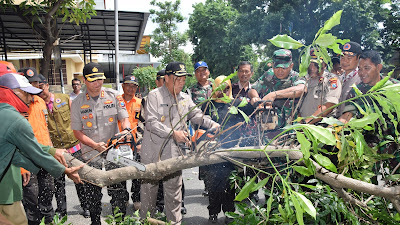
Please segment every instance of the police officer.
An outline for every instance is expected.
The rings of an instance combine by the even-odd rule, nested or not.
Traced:
[[[311,57],[310,64],[308,68],[307,87],[307,93],[304,98],[304,100],[300,109],[300,115],[307,118],[303,119],[305,123],[310,123],[312,124],[320,121],[322,118],[314,119],[310,116],[319,117],[326,117],[331,115],[335,113],[335,109],[328,109],[337,104],[338,104],[342,89],[341,82],[336,74],[331,73],[326,70],[327,66],[323,59],[319,58],[315,55],[314,51],[311,51]]]
[[[121,96],[113,89],[102,87],[105,78],[103,70],[99,64],[91,62],[85,65],[83,70],[84,80],[87,90],[81,94],[72,102],[71,111],[71,126],[75,136],[82,144],[82,155],[80,159],[86,162],[96,156],[98,153],[106,150],[106,146],[105,142],[119,132],[117,120],[121,121],[121,126],[123,130],[130,131],[130,124],[125,104]],[[92,184],[86,183],[87,196],[89,200],[89,208],[92,224],[101,224],[100,220],[101,208],[101,199],[102,197],[101,188]],[[114,212],[114,207],[118,207],[124,215],[126,211],[126,204],[129,199],[129,195],[126,189],[126,181],[110,186],[107,193],[111,196],[111,204]],[[103,158],[99,156],[90,161],[89,165],[98,169],[102,169]],[[116,165],[109,162],[105,164],[106,170],[116,168]]]
[[[360,55],[362,52],[361,45],[355,42],[351,41],[346,43],[346,44],[342,46],[342,53],[340,57],[340,64],[344,73],[340,76],[342,83],[342,93],[339,102],[344,101],[349,93],[352,89],[352,85],[358,85],[361,81],[361,80],[358,74],[358,66]],[[345,105],[346,104],[341,104],[338,108],[337,113],[337,117],[340,117],[342,115]]]
[[[184,144],[189,142],[186,123],[189,118],[192,123],[201,125],[208,128],[215,127],[219,127],[219,124],[214,122],[208,116],[204,116],[201,110],[196,108],[189,112],[195,105],[188,94],[181,92],[185,84],[185,80],[187,75],[185,64],[180,62],[172,62],[167,65],[164,85],[151,91],[148,96],[145,108],[145,115],[146,125],[143,140],[142,148],[147,150],[141,152],[142,163],[146,164],[158,162],[160,151],[162,151],[161,160],[177,157],[181,155],[182,150],[179,149],[178,144],[180,143]],[[181,190],[182,184],[182,172],[180,171],[165,177],[163,183],[164,187],[165,209],[167,220],[172,222],[172,224],[180,224],[182,219],[181,208],[181,204],[182,194]],[[153,216],[155,212],[156,198],[158,187],[158,181],[143,181],[141,188],[141,199],[142,203],[140,211],[141,217],[145,218],[148,210]],[[188,113],[188,116],[182,120],[180,119]]]

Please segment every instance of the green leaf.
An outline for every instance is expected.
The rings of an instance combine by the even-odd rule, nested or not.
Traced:
[[[240,104],[237,106],[238,108],[246,106],[248,103],[247,99],[245,98],[243,98]]]
[[[224,95],[223,93],[224,97],[220,98],[219,99],[224,102],[227,103],[229,103],[233,100],[231,99],[224,93]]]
[[[303,215],[304,211],[302,207],[300,207],[300,204],[295,195],[291,194],[293,195],[290,195],[290,198],[295,208],[296,217],[297,221],[300,225],[303,225],[304,223],[303,219]]]
[[[301,166],[293,166],[294,169],[299,173],[303,175],[308,177],[309,176],[313,175],[313,172],[308,169],[308,168]]]
[[[257,177],[258,176],[255,176],[252,178],[247,182],[246,183],[240,191],[238,195],[236,196],[235,201],[241,201],[248,197],[250,192],[252,192],[251,190],[253,189],[255,185],[255,181]]]
[[[313,205],[312,202],[303,195],[297,192],[293,191],[293,192],[297,197],[303,208],[307,213],[315,219],[316,217],[316,210]]]
[[[229,110],[230,115],[231,114],[236,114],[234,115],[238,114],[238,110],[235,106],[231,106]]]
[[[303,154],[303,156],[306,160],[307,159],[310,157],[310,151],[309,151],[311,147],[311,143],[307,140],[304,134],[298,131],[296,131],[297,140],[298,140],[301,145],[301,148],[300,148]]]
[[[246,123],[249,123],[250,119],[249,118],[242,110],[238,109],[239,113],[241,113],[241,114],[243,117]]]
[[[367,115],[360,119],[353,119],[350,121],[349,121],[347,125],[354,128],[361,128],[365,127],[365,126],[370,124],[374,124],[377,119],[379,118],[379,114],[377,113],[373,113],[368,115]]]
[[[337,173],[337,169],[335,165],[333,164],[329,158],[320,154],[316,154],[314,155],[313,155],[315,160],[322,166],[331,171]]]
[[[269,40],[272,44],[278,47],[288,49],[297,49],[304,46],[303,44],[297,41],[289,36],[285,34],[286,35],[277,35],[270,39]]]
[[[364,154],[364,149],[367,145],[362,134],[358,130],[354,130],[353,135],[356,145],[356,151],[359,158],[361,158]]]
[[[390,79],[390,76],[385,76],[387,77],[383,77],[385,78],[381,80],[377,83],[369,90],[368,89],[367,93],[371,93],[372,92],[380,89],[385,86],[386,82]]]
[[[340,24],[341,15],[343,11],[344,10],[340,10],[336,12],[330,19],[326,21],[323,28],[322,29],[321,34],[325,34],[326,32],[330,30],[335,26]]]
[[[307,124],[303,126],[317,139],[323,143],[329,145],[334,145],[336,144],[336,140],[334,135],[332,133],[332,129],[330,128],[324,128],[324,127]]]
[[[327,47],[332,45],[336,43],[336,37],[331,34],[321,34],[317,39],[315,43],[320,46]]]
[[[254,192],[265,186],[268,182],[269,181],[269,177],[266,178],[259,182],[252,188],[251,192]]]

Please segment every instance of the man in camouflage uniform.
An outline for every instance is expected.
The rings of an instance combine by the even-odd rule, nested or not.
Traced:
[[[304,100],[300,108],[300,115],[307,118],[303,119],[305,123],[311,123],[311,124],[319,122],[322,118],[314,119],[313,120],[312,116],[317,117],[326,117],[334,114],[334,109],[328,109],[337,104],[338,104],[341,93],[341,83],[336,75],[327,71],[327,64],[323,60],[318,58],[314,53],[312,50],[310,64],[308,68],[307,85],[307,93],[304,97]]]
[[[203,102],[210,97],[211,97],[212,89],[212,83],[208,80],[209,78],[210,72],[206,63],[207,62],[199,61],[194,66],[195,72],[195,76],[198,82],[191,89],[192,100],[196,105],[202,102]],[[202,109],[205,105],[205,103],[203,107],[202,105]]]
[[[273,102],[276,108],[279,119],[277,128],[281,128],[285,126],[288,119],[292,118],[293,110],[296,106],[297,102],[295,99],[303,95],[305,91],[305,79],[300,79],[298,73],[292,70],[293,66],[291,50],[281,49],[273,52],[273,68],[270,69],[255,82],[252,86],[255,91],[251,92],[248,96],[252,99],[252,103],[260,99],[259,96],[264,100]]]

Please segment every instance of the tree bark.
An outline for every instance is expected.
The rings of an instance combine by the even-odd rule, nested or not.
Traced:
[[[241,148],[225,150],[221,150],[213,152],[205,152],[198,154],[191,154],[146,165],[146,171],[142,172],[134,167],[124,167],[108,171],[104,171],[92,168],[86,165],[80,170],[80,175],[82,179],[102,187],[123,181],[133,179],[138,179],[159,180],[165,176],[181,170],[194,167],[219,163],[231,159],[241,162],[250,162],[250,160],[260,159],[265,165],[267,154],[272,158],[275,157],[286,157],[287,154],[291,160],[298,160],[303,157],[302,153],[297,149],[292,147],[283,147],[279,149],[272,147],[265,148],[265,152],[261,150],[255,150],[248,147],[246,148]],[[395,206],[400,208],[400,186],[386,187],[375,185],[340,175],[329,171],[314,162],[316,169],[315,177],[325,182],[337,190],[344,189],[351,189],[355,191],[362,192],[386,198],[396,203]],[[70,166],[77,166],[83,163],[70,155],[66,153],[65,157]],[[360,202],[353,201],[353,203],[360,204]],[[345,195],[345,192],[340,193]]]

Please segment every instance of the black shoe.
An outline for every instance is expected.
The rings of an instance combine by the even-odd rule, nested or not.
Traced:
[[[225,221],[224,219],[225,224],[229,224],[233,222],[235,220],[233,218],[225,217]]]
[[[205,189],[202,193],[203,196],[209,196],[209,192],[206,190]]]
[[[217,223],[218,219],[218,215],[217,214],[213,214],[209,216],[209,222],[213,223]]]
[[[61,219],[66,216],[67,216],[67,212],[56,212],[58,215],[59,219]]]
[[[90,213],[88,209],[83,209],[82,216],[85,218],[89,218],[90,217]]]
[[[183,205],[181,208],[181,213],[184,214],[182,215],[187,214],[187,210]]]

